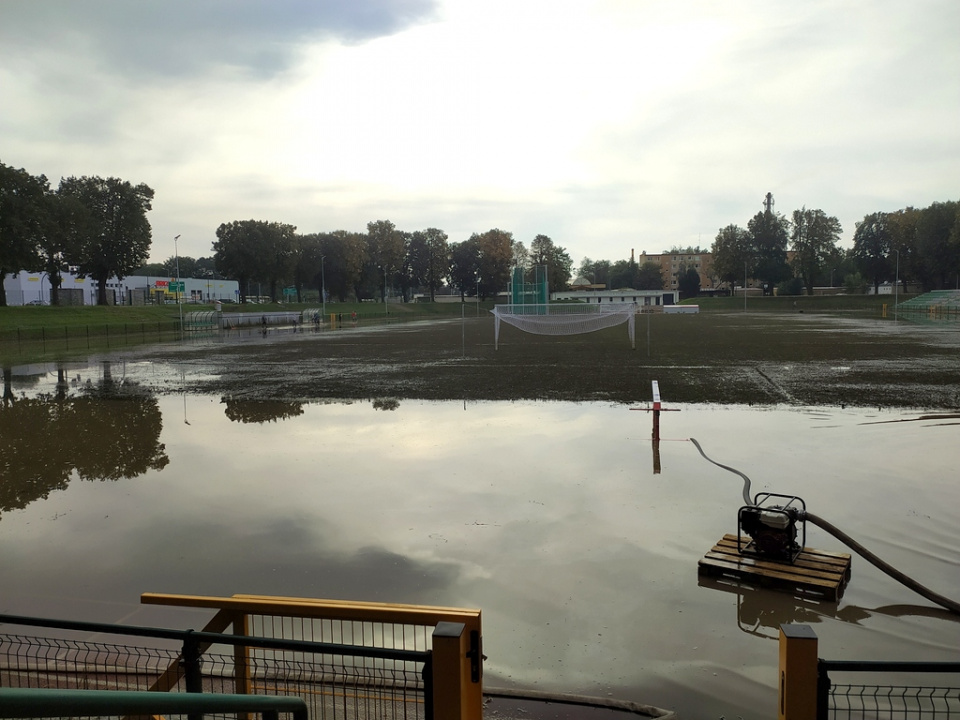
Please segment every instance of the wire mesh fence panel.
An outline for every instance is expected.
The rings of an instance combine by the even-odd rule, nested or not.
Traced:
[[[250,688],[253,693],[268,695],[298,695],[306,701],[311,718],[322,718],[326,720],[358,720],[362,718],[407,719],[425,718],[423,687],[419,668],[410,663],[376,658],[356,658],[328,655],[305,658],[282,657],[285,653],[272,653],[267,657],[258,652],[250,660]]]
[[[960,718],[960,688],[907,686],[833,685],[830,690],[830,700],[829,717],[834,720],[916,720]]]
[[[433,626],[397,623],[301,617],[250,615],[249,620],[250,635],[278,639],[343,644],[364,647],[372,647],[418,651],[428,651],[431,647]]]
[[[23,688],[113,690],[148,690],[160,677],[164,670],[177,661],[178,653],[169,649],[91,642],[57,638],[0,635],[0,687]],[[183,691],[175,683],[167,687],[157,688],[166,691]]]
[[[298,694],[304,698],[311,709],[311,717],[328,719],[373,718],[424,718],[423,663],[378,657],[335,655],[318,655],[280,650],[250,648],[247,652],[252,692]],[[425,652],[431,648],[432,627],[395,623],[279,616],[249,616],[249,633],[258,637],[349,645],[354,647]]]
[[[301,696],[307,704],[311,718],[326,720],[420,720],[426,717],[422,662],[376,657],[263,648],[242,647],[237,651],[221,644],[207,648],[200,659],[200,686],[202,693],[229,694],[240,692],[259,695]],[[187,692],[180,652],[173,649],[93,642],[51,637],[0,635],[0,687],[72,690],[155,690],[163,692]],[[372,648],[411,649],[412,644],[423,648],[428,634],[405,627],[375,627],[370,623],[343,623],[324,621],[326,627],[312,627],[316,621],[301,625],[294,623],[268,623],[278,639],[319,641],[319,636],[337,637],[337,643]]]

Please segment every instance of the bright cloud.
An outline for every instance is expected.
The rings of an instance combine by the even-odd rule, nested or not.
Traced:
[[[330,2],[123,2],[119,0],[7,0],[0,5],[0,161],[51,177],[86,174],[115,175],[154,187],[154,259],[172,255],[172,236],[181,233],[180,253],[207,255],[219,223],[250,218],[290,222],[304,232],[363,230],[370,220],[389,219],[403,230],[443,227],[454,241],[497,226],[523,241],[545,232],[575,257],[617,259],[685,244],[709,245],[722,225],[747,223],[769,190],[785,215],[805,204],[839,217],[848,243],[856,221],[870,212],[957,198],[956,169],[960,163],[960,50],[954,38],[960,7],[948,0],[922,0],[914,4],[838,2],[585,2],[473,0],[377,0]]]

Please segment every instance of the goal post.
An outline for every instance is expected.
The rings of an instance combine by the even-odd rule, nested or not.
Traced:
[[[504,322],[530,334],[558,336],[581,334],[592,332],[626,323],[631,347],[635,350],[635,318],[638,308],[637,303],[599,303],[595,304],[573,303],[533,303],[521,304],[498,305],[491,311],[495,318],[495,350],[499,347],[500,324]]]

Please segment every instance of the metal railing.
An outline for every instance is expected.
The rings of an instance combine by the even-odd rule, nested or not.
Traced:
[[[179,693],[234,693],[280,696],[301,696],[315,718],[409,718],[431,720],[433,713],[433,650],[416,650],[202,632],[0,615],[0,623],[44,629],[45,636],[0,635],[0,686],[16,688],[54,688],[60,690],[148,690]],[[152,639],[153,645],[107,642],[90,639],[91,634]],[[58,634],[81,633],[86,637],[51,637],[51,630],[62,631]]]
[[[278,720],[280,713],[292,716],[292,720],[308,720],[307,704],[300,698],[239,695],[170,695],[152,692],[30,689],[0,687],[0,718],[46,718],[148,715],[185,715],[189,718],[201,717],[205,714],[246,713],[260,714],[266,720]]]
[[[830,672],[844,673],[897,675],[900,682],[904,674],[911,676],[952,674],[960,676],[960,662],[894,662],[872,661],[831,661],[820,659],[817,666],[817,720],[833,719],[838,720],[868,718],[960,718],[960,687],[919,684],[923,678],[917,680],[918,684],[904,685],[869,684],[833,684]]]
[[[960,718],[960,662],[844,661],[823,660],[817,657],[818,638],[808,625],[783,623],[780,627],[779,700],[778,720],[912,720]],[[830,674],[873,674],[874,684],[835,684]],[[928,683],[931,673],[939,677],[954,675],[953,683]]]

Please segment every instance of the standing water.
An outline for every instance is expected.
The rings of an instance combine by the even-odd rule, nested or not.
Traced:
[[[40,375],[0,406],[0,612],[137,624],[197,625],[196,617],[170,619],[171,610],[138,604],[141,591],[228,596],[249,593],[477,607],[484,612],[485,685],[620,698],[678,710],[683,717],[771,717],[776,705],[777,634],[780,623],[812,623],[828,659],[957,660],[960,619],[940,611],[855,556],[851,583],[840,603],[804,601],[773,591],[740,589],[697,578],[697,562],[724,533],[735,533],[742,479],[705,461],[688,438],[696,438],[710,457],[750,475],[753,491],[800,495],[810,510],[838,526],[887,561],[946,597],[960,598],[960,489],[955,481],[957,421],[910,411],[880,412],[860,409],[683,405],[661,417],[660,472],[655,472],[649,415],[618,405],[596,403],[388,401],[314,404],[230,401],[207,395],[140,395],[126,399],[99,400],[81,375],[57,397],[56,374]],[[808,546],[848,552],[835,538],[809,525]],[[126,378],[95,376],[91,385],[128,381],[138,370],[126,367]]]

